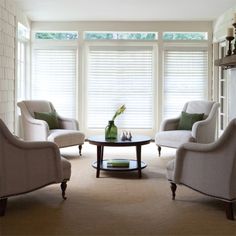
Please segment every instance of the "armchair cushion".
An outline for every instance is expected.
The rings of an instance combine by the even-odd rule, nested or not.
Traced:
[[[35,119],[43,120],[46,121],[49,127],[49,129],[58,129],[59,127],[59,123],[57,115],[58,114],[54,111],[50,112],[34,112]]]
[[[82,132],[75,130],[54,129],[53,129],[51,130],[49,130],[49,132],[48,141],[55,142],[61,149],[61,147],[65,147],[77,145],[82,145],[84,142],[85,136]]]
[[[195,113],[192,114],[182,111],[179,124],[178,126],[178,130],[192,130],[192,127],[195,122],[203,120],[204,114],[205,113],[199,113],[201,114]]]
[[[156,134],[155,140],[158,145],[162,146],[178,148],[181,144],[189,142],[195,142],[195,139],[193,138],[190,130],[173,130],[169,131],[165,131],[159,132]]]

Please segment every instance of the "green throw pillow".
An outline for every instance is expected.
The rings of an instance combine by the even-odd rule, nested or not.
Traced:
[[[59,127],[59,123],[58,118],[56,112],[34,112],[35,119],[43,120],[47,122],[49,126],[49,129],[58,129]]]
[[[192,127],[195,122],[203,120],[204,114],[205,113],[197,114],[193,114],[187,113],[183,111],[181,115],[180,121],[178,126],[178,130],[192,130]]]

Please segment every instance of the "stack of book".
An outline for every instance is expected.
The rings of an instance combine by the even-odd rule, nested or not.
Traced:
[[[121,160],[123,159],[119,160],[115,160],[116,159],[112,160],[108,160],[107,163],[107,167],[120,168],[128,168],[129,166],[129,160]]]

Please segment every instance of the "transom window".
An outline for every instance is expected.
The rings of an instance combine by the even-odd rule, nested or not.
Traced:
[[[85,32],[85,34],[84,36],[85,40],[157,40],[158,38],[158,34],[155,32]]]
[[[35,39],[42,40],[74,40],[78,39],[78,33],[76,32],[36,32],[35,35]]]
[[[206,32],[164,32],[163,35],[163,40],[207,40],[208,38],[208,33]]]

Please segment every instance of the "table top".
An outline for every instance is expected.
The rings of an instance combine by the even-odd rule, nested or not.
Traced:
[[[120,137],[116,139],[112,139],[106,140],[104,135],[98,135],[90,137],[87,139],[90,144],[101,146],[133,146],[149,144],[151,140],[151,138],[147,136],[139,135],[135,135],[133,136],[131,141],[126,140],[124,141],[121,140]]]

